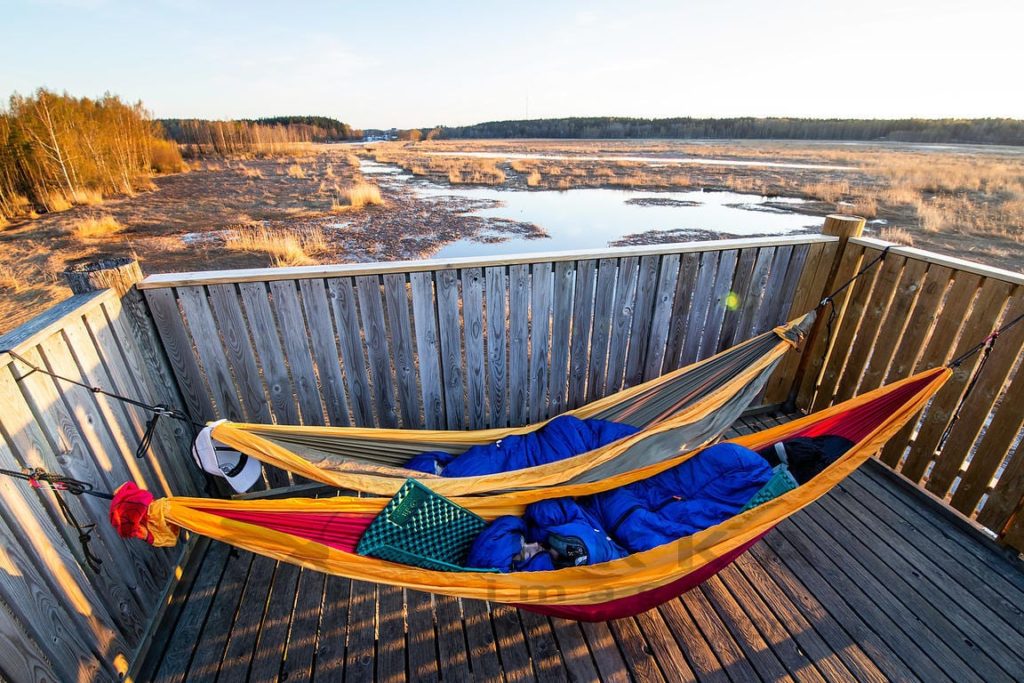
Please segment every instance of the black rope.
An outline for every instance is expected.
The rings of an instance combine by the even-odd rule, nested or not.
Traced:
[[[113,500],[113,494],[97,491],[91,483],[65,476],[47,472],[41,468],[29,469],[19,471],[0,468],[0,474],[14,478],[29,481],[34,488],[40,488],[42,484],[47,484],[52,490],[65,491],[74,495],[88,495],[109,500]]]
[[[90,385],[75,379],[66,377],[39,366],[26,359],[12,350],[0,350],[0,353],[5,353],[30,368],[30,372],[16,379],[19,383],[35,372],[41,373],[63,381],[86,389],[94,393],[103,395],[115,400],[146,410],[154,414],[154,418],[151,422],[155,431],[155,417],[166,416],[189,424],[195,427],[202,428],[207,425],[192,420],[185,412],[163,404],[150,404],[106,390],[100,387]],[[150,432],[149,424],[146,433]]]
[[[0,469],[0,474],[13,478],[28,481],[30,486],[37,489],[45,487],[52,491],[60,511],[66,522],[75,528],[82,551],[84,560],[92,571],[99,572],[102,560],[93,554],[89,545],[95,524],[81,524],[61,494],[68,493],[76,496],[87,495],[109,500],[114,499],[112,494],[96,491],[92,484],[73,478],[50,473],[40,468],[21,471]]]
[[[829,313],[826,323],[825,345],[823,348],[828,349],[834,332],[833,328],[834,324],[838,317],[834,299],[854,283],[859,278],[885,259],[891,249],[891,245],[884,248],[879,255],[866,265],[839,287],[822,299],[816,308],[819,311],[828,305]]]
[[[959,367],[963,362],[976,353],[986,348],[990,349],[1000,335],[1008,330],[1012,327],[1024,320],[1024,312],[1015,318],[1006,323],[980,342],[949,362],[948,367],[953,368]]]
[[[944,447],[956,424],[960,418],[962,410],[980,378],[984,368],[999,337],[1010,328],[1024,320],[1024,312],[997,329],[980,342],[949,362],[948,367],[952,369],[958,368],[968,359],[980,351],[982,355],[972,374],[970,381],[960,398],[950,421],[944,430],[935,451],[940,452]]]

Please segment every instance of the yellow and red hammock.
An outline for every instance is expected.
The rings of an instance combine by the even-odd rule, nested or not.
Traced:
[[[800,343],[816,317],[813,312],[702,361],[600,399],[566,413],[581,418],[596,418],[630,424],[641,429],[638,434],[600,448],[552,463],[484,476],[446,478],[407,469],[401,466],[417,453],[440,450],[458,454],[475,445],[491,443],[511,435],[528,433],[542,427],[544,422],[523,427],[462,431],[391,429],[251,424],[220,422],[211,431],[212,438],[265,463],[329,486],[379,495],[393,496],[410,477],[421,480],[442,496],[456,496],[518,490],[532,490],[572,483],[590,483],[649,465],[677,452],[696,449],[715,440],[743,412],[764,387],[783,355]]]
[[[389,500],[382,497],[343,497],[239,501],[173,497],[152,501],[142,519],[144,533],[155,546],[174,545],[180,527],[279,560],[344,577],[461,597],[508,603],[546,614],[581,620],[602,620],[636,614],[687,591],[727,565],[780,522],[823,495],[874,454],[919,411],[949,377],[952,371],[945,367],[932,369],[795,421],[732,440],[751,449],[760,449],[779,441],[800,436],[838,435],[852,440],[855,446],[815,478],[782,496],[689,537],[611,562],[544,572],[492,573],[431,571],[355,554],[358,538]],[[505,514],[522,514],[526,505],[542,498],[587,495],[631,483],[675,466],[700,451],[673,451],[659,462],[598,481],[477,497],[454,498],[455,502],[490,520]]]

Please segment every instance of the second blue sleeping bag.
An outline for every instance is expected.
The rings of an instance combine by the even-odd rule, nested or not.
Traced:
[[[582,420],[570,415],[563,415],[552,420],[542,427],[527,434],[509,436],[491,444],[473,446],[463,453],[456,455],[441,451],[421,453],[404,465],[407,469],[449,477],[477,476],[511,471],[558,461],[596,449],[637,432],[638,428],[631,425],[595,419]]]

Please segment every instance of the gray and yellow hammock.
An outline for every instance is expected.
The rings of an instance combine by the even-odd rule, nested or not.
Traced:
[[[542,427],[544,422],[523,427],[460,431],[274,425],[221,422],[210,431],[213,438],[265,463],[329,486],[380,495],[393,496],[410,477],[421,480],[441,496],[477,495],[501,491],[533,490],[565,484],[587,484],[663,461],[667,454],[695,449],[714,441],[745,410],[764,387],[782,357],[801,342],[816,318],[813,312],[701,361],[567,412],[578,418],[595,418],[634,425],[641,432],[603,447],[552,463],[484,476],[445,478],[403,468],[414,455],[432,450],[459,454],[472,446],[494,442],[511,435],[528,433]]]

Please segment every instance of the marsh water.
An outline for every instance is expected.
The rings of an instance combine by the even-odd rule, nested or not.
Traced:
[[[479,217],[496,219],[494,230],[474,239],[462,240],[448,244],[433,256],[440,258],[478,256],[530,252],[602,248],[626,238],[636,244],[639,235],[656,231],[660,234],[647,234],[640,241],[684,241],[725,237],[789,234],[817,230],[821,217],[798,213],[804,200],[766,197],[729,192],[677,191],[643,191],[622,189],[588,188],[561,190],[520,190],[485,187],[460,187],[412,176],[394,165],[362,160],[362,172],[385,182],[408,183],[408,188],[422,200],[430,202],[470,201],[469,213]],[[544,230],[548,237],[530,239],[501,230],[501,221],[532,223]]]

